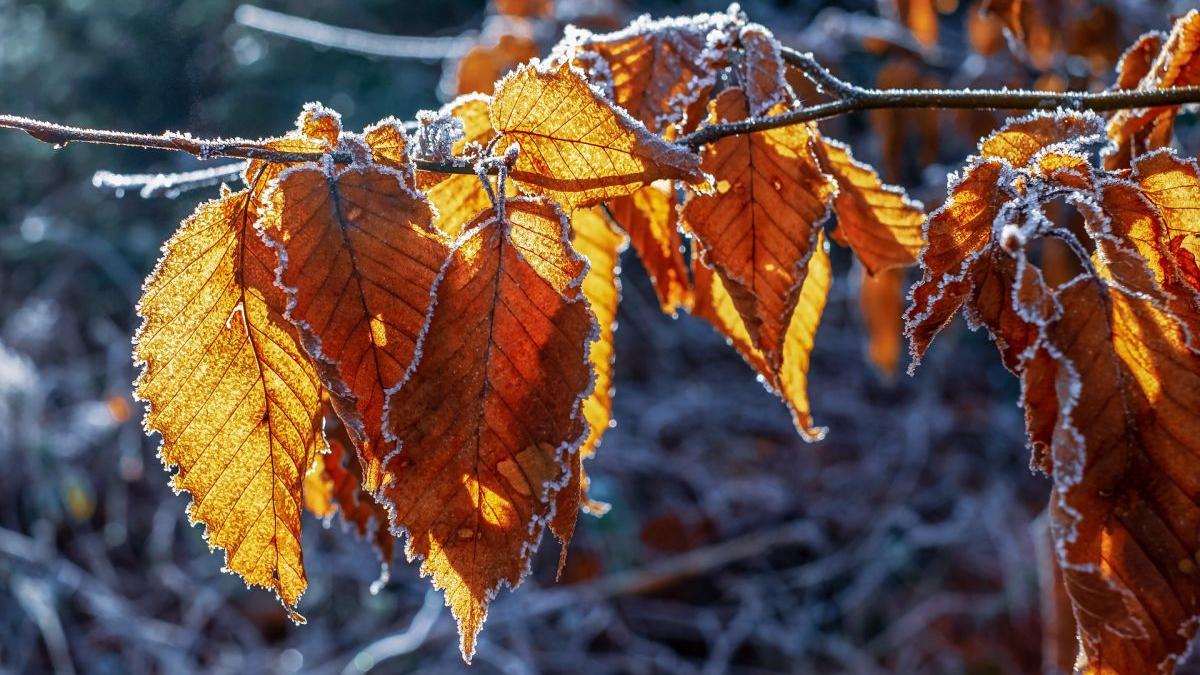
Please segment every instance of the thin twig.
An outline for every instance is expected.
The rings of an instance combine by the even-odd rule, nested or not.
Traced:
[[[180,173],[138,174],[119,174],[108,171],[97,171],[93,176],[92,183],[94,187],[115,191],[120,196],[127,190],[138,190],[139,196],[145,199],[164,194],[169,197],[174,197],[186,191],[215,185],[241,173],[246,167],[245,161]]]
[[[459,57],[471,47],[473,40],[469,37],[432,37],[396,36],[334,26],[250,5],[240,5],[235,12],[234,20],[241,25],[268,33],[311,44],[347,52],[379,57],[434,61]]]
[[[321,160],[326,153],[314,152],[288,152],[272,149],[260,141],[237,138],[231,139],[200,139],[176,132],[166,132],[162,134],[145,134],[75,127],[10,115],[0,115],[0,126],[23,130],[36,139],[60,148],[72,142],[113,145],[185,152],[204,160],[222,158],[259,159],[275,163],[295,163]],[[417,169],[430,172],[474,175],[474,168],[467,162],[435,162],[416,160]],[[352,162],[352,157],[346,152],[334,152],[331,157],[335,163],[344,164]]]

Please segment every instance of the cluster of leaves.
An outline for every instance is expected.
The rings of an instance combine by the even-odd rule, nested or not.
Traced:
[[[734,10],[682,19],[640,20],[611,35],[571,29],[546,61],[530,60],[495,83],[493,95],[465,95],[407,127],[391,117],[357,134],[343,130],[338,114],[315,103],[305,107],[292,133],[260,142],[264,149],[317,156],[313,162],[250,162],[241,188],[201,205],[172,238],[145,288],[134,358],[145,366],[136,386],[176,489],[192,493],[189,514],[247,583],[273,589],[292,617],[306,585],[300,541],[301,510],[343,518],[377,545],[386,571],[396,535],[447,598],[468,660],[495,592],[521,584],[546,527],[567,547],[581,510],[601,514],[607,507],[590,499],[584,464],[611,423],[613,333],[620,292],[618,255],[629,244],[647,268],[664,313],[687,311],[713,324],[787,405],[803,438],[820,439],[806,395],[809,359],[832,279],[824,222],[835,215],[830,238],[850,249],[869,275],[863,298],[875,333],[888,334],[906,266],[924,269],[905,316],[915,364],[959,308],[994,337],[1006,365],[1021,378],[1034,464],[1053,478],[1054,537],[1090,669],[1124,673],[1170,666],[1185,650],[1200,612],[1200,492],[1194,412],[1200,404],[1200,215],[1200,167],[1168,150],[1174,109],[1140,110],[1110,118],[1058,111],[1014,120],[986,139],[951,186],[948,202],[930,215],[810,123],[721,137],[697,152],[676,141],[699,128],[782,114],[798,105],[778,43],[768,30]],[[1167,36],[1146,36],[1120,61],[1119,85],[1149,89],[1197,83],[1200,13],[1192,12]],[[1080,256],[1080,275],[1052,285],[1039,268],[1040,245],[1049,237],[1065,241]],[[1084,216],[1078,229],[1051,222],[1044,209],[1064,199]],[[899,342],[880,339],[874,359],[893,363]]]

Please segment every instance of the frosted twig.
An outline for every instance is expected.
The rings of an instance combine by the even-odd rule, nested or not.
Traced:
[[[164,174],[119,174],[107,171],[99,171],[94,174],[92,181],[93,187],[115,191],[119,196],[128,190],[138,190],[140,198],[149,198],[162,195],[172,198],[191,190],[215,185],[242,172],[246,165],[244,161],[220,166],[185,172]]]
[[[473,40],[468,37],[425,37],[389,35],[335,26],[246,4],[238,7],[234,15],[234,20],[241,25],[268,33],[319,46],[357,54],[379,57],[433,61],[459,57],[471,47]]]

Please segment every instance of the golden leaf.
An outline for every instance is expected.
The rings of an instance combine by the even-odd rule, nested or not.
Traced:
[[[741,315],[751,340],[773,371],[781,363],[785,332],[803,283],[807,261],[836,186],[821,170],[812,150],[813,130],[806,124],[720,139],[706,148],[702,166],[715,177],[716,193],[691,197],[683,211],[684,224],[694,233],[700,258],[717,272]],[[735,121],[747,117],[747,102],[742,90],[734,88],[723,91],[713,104],[711,121]]]
[[[516,588],[525,575],[558,491],[568,481],[570,468],[587,431],[580,405],[590,392],[592,374],[586,351],[598,327],[580,288],[587,265],[568,245],[569,227],[558,208],[537,198],[508,199],[502,214],[487,210],[463,233],[439,277],[434,308],[422,344],[422,357],[408,380],[389,396],[387,425],[401,444],[386,468],[396,479],[383,487],[395,527],[408,530],[408,559],[424,558],[421,570],[442,590],[459,626],[463,656],[470,659],[491,598],[502,585]]]
[[[638,188],[659,179],[682,179],[695,184],[704,181],[697,156],[654,135],[594,91],[574,68],[564,64],[545,71],[535,66],[522,66],[501,82],[491,105],[492,126],[501,134],[495,151],[503,154],[510,143],[518,143],[521,149],[510,175],[525,187],[550,196],[571,209],[634,192]]]
[[[1143,36],[1121,61],[1120,79],[1126,83],[1136,72],[1145,71],[1135,87],[1140,90],[1151,90],[1200,85],[1200,10],[1194,9],[1178,19],[1148,67],[1144,65],[1148,50],[1156,44],[1153,36]],[[1105,158],[1106,169],[1127,168],[1134,159],[1152,150],[1168,146],[1171,142],[1178,105],[1116,111],[1108,124],[1108,137],[1117,148]]]
[[[822,169],[835,179],[838,190],[832,202],[838,223],[832,237],[838,242],[851,247],[868,272],[873,275],[890,268],[910,266],[915,263],[923,243],[922,230],[925,220],[923,207],[909,199],[902,189],[882,183],[877,173],[870,167],[857,161],[851,153],[849,147],[837,141],[818,137],[814,146]]]
[[[818,231],[817,241],[808,260],[799,297],[789,319],[783,345],[783,357],[779,367],[773,369],[751,340],[743,319],[721,277],[697,258],[693,257],[693,275],[695,286],[695,303],[692,313],[706,320],[728,339],[748,363],[762,376],[764,384],[783,399],[792,415],[794,424],[802,437],[808,441],[821,440],[826,430],[815,426],[808,397],[807,379],[815,337],[832,282],[832,272],[824,232]]]
[[[560,575],[565,562],[567,546],[572,536],[580,508],[595,512],[605,510],[606,506],[589,502],[587,495],[588,484],[582,462],[594,455],[604,434],[612,424],[614,338],[621,287],[618,275],[620,268],[620,253],[627,245],[628,237],[612,228],[599,207],[577,210],[571,217],[573,247],[590,263],[582,285],[583,293],[597,319],[599,330],[596,340],[590,345],[589,358],[594,373],[593,390],[581,407],[588,426],[588,434],[575,457],[570,483],[558,492],[556,513],[550,527],[562,544],[559,568]]]
[[[651,280],[663,312],[674,317],[680,309],[689,309],[692,301],[692,291],[683,254],[683,245],[677,222],[676,193],[670,186],[665,190],[651,184],[630,195],[609,200],[606,204],[613,219],[629,236],[631,244],[641,260]]]
[[[202,204],[167,243],[164,255],[146,283],[138,310],[144,321],[135,340],[134,358],[145,365],[136,384],[136,396],[148,402],[145,429],[162,434],[160,457],[167,467],[179,467],[171,482],[175,490],[191,492],[194,501],[188,507],[189,520],[204,524],[210,545],[226,549],[226,567],[250,584],[273,589],[294,620],[304,622],[294,608],[307,585],[300,542],[302,485],[319,437],[320,390],[316,374],[298,345],[291,325],[283,318],[284,296],[273,284],[276,257],[254,230],[257,206],[254,193],[242,190]]]

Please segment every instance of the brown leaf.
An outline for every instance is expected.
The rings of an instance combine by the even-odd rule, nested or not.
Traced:
[[[319,371],[353,437],[363,469],[365,489],[374,493],[386,480],[380,468],[393,443],[382,433],[381,422],[386,391],[399,383],[411,365],[429,306],[432,285],[449,249],[432,226],[432,213],[426,199],[412,190],[404,173],[382,166],[361,163],[343,167],[310,163],[287,170],[267,197],[269,208],[261,223],[266,239],[280,254],[279,280],[289,290],[289,318],[300,327],[304,347],[316,361],[329,365]]]
[[[832,236],[838,242],[851,247],[870,275],[887,269],[913,265],[923,245],[922,229],[925,221],[923,206],[910,200],[902,189],[884,184],[872,168],[855,160],[848,146],[837,141],[818,136],[814,145],[821,168],[836,180],[837,192],[832,203],[838,222]]]
[[[1109,266],[1095,258],[1101,277],[1082,276],[1057,291],[1065,310],[1061,319],[1049,325],[1042,350],[1051,357],[1029,360],[1027,377],[1052,382],[1058,409],[1052,437],[1053,471],[1056,489],[1052,504],[1053,526],[1068,591],[1074,603],[1087,662],[1084,672],[1169,672],[1197,629],[1195,618],[1200,612],[1197,553],[1200,548],[1200,486],[1193,459],[1200,450],[1195,411],[1200,409],[1200,356],[1188,349],[1183,324],[1150,297],[1129,291],[1142,281],[1121,276],[1138,265]],[[1137,256],[1130,247],[1122,255]]]
[[[754,345],[738,310],[720,275],[693,256],[693,274],[696,292],[693,314],[707,321],[726,337],[749,364],[762,376],[764,384],[787,404],[798,432],[808,442],[822,439],[826,430],[814,425],[808,394],[807,380],[816,331],[823,313],[832,281],[832,270],[823,231],[818,230],[816,243],[808,260],[799,297],[789,320],[784,338],[782,363],[773,369],[763,355]]]
[[[1193,10],[1176,21],[1169,35],[1137,84],[1137,90],[1151,90],[1200,85],[1200,10]],[[1105,159],[1106,169],[1127,168],[1134,159],[1152,150],[1168,146],[1171,142],[1178,106],[1159,107],[1120,110],[1112,115],[1108,128],[1108,136],[1117,146]],[[1121,62],[1120,79],[1124,82],[1143,69],[1148,50],[1155,44],[1154,36],[1143,36]]]
[[[682,219],[695,236],[700,258],[717,272],[742,317],[751,340],[774,371],[782,360],[784,336],[803,283],[807,262],[836,184],[822,172],[812,152],[813,130],[804,124],[722,139],[706,147],[702,167],[713,174],[717,190],[711,195],[694,195],[685,206]],[[737,121],[748,116],[746,97],[739,88],[725,90],[713,104],[712,121]]]
[[[583,79],[579,71],[565,64],[546,70],[524,65],[502,81],[491,104],[491,123],[501,136],[496,152],[503,153],[510,143],[519,143],[520,151],[510,176],[529,189],[546,194],[572,209],[633,192],[657,179],[680,179],[699,184],[704,180],[697,156],[652,134],[595,92]]]
[[[657,21],[641,18],[617,33],[602,35],[578,32],[565,40],[565,49],[586,69],[596,72],[594,80],[611,88],[613,101],[654,132],[663,133],[676,123],[687,129],[694,127],[704,115],[703,105],[716,82],[716,74],[726,64],[727,52],[732,43],[732,34],[719,44],[711,45],[707,37],[714,31],[729,33],[735,30],[736,21],[728,14],[698,15],[687,21],[668,19]],[[599,69],[590,67],[595,58],[604,63]]]
[[[492,94],[498,81],[520,64],[527,62],[540,54],[537,43],[532,39],[531,30],[524,31],[506,31],[470,48],[458,61],[455,71],[455,81],[454,94],[459,95],[474,93]],[[509,19],[510,23],[524,21],[517,19]]]
[[[422,357],[409,378],[389,396],[387,424],[401,444],[386,468],[396,479],[382,488],[391,506],[392,526],[408,530],[407,556],[424,559],[421,569],[442,590],[458,622],[464,658],[470,659],[491,598],[502,585],[517,587],[525,575],[558,491],[570,479],[569,469],[587,432],[580,405],[590,392],[592,374],[586,351],[598,328],[581,290],[586,264],[568,245],[569,227],[558,208],[537,198],[508,199],[503,215],[491,209],[480,216],[461,237],[439,277],[434,308],[422,344]]]
[[[294,608],[307,585],[300,542],[302,483],[319,439],[320,391],[317,377],[282,314],[285,304],[283,293],[273,285],[276,254],[261,241],[253,226],[257,217],[256,191],[246,190],[203,203],[167,243],[164,255],[147,281],[137,312],[145,319],[135,340],[134,358],[144,366],[136,384],[136,395],[149,403],[144,426],[163,435],[160,456],[165,466],[178,468],[171,481],[174,490],[191,492],[194,500],[187,508],[189,521],[203,523],[209,544],[226,550],[225,567],[252,585],[272,588],[295,621],[304,622]]]
[[[651,280],[663,312],[675,317],[680,309],[688,309],[692,301],[692,291],[683,254],[683,242],[679,231],[676,193],[672,186],[662,189],[655,185],[645,187],[630,195],[609,200],[606,204],[613,219],[629,236],[631,245],[639,256]]]

